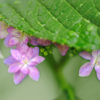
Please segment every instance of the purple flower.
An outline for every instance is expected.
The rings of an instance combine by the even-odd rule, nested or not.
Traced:
[[[59,50],[62,56],[65,56],[69,49],[70,48],[66,45],[61,45],[57,43],[54,43],[54,44]]]
[[[33,45],[38,45],[47,46],[51,44],[52,42],[48,40],[42,39],[37,38],[32,36],[33,37],[29,36],[29,43],[31,43]],[[65,56],[67,52],[69,49],[70,48],[66,45],[61,45],[57,43],[54,43],[54,44],[59,50],[62,56]]]
[[[0,50],[0,59],[3,59],[4,58]]]
[[[11,49],[11,56],[5,59],[4,62],[6,64],[9,66],[8,72],[13,73],[14,73],[14,82],[15,84],[19,84],[25,77],[27,75],[29,75],[33,80],[38,81],[40,76],[39,70],[35,67],[40,63],[43,62],[45,58],[41,56],[39,56],[39,48],[37,47],[32,48],[27,46],[28,45],[24,44],[18,49]]]
[[[6,37],[8,34],[7,29],[8,27],[4,22],[0,21],[0,39],[2,39],[6,38]]]
[[[52,42],[48,40],[42,39],[37,38],[32,36],[30,37],[29,35],[29,42],[33,45],[38,45],[47,46],[51,44]]]
[[[18,49],[23,43],[27,44],[28,42],[28,37],[22,33],[20,32],[16,29],[12,27],[9,27],[7,30],[9,34],[6,38],[5,41],[5,45],[8,47],[12,47],[16,45]]]
[[[93,50],[92,55],[89,53],[85,51],[81,52],[79,55],[85,59],[88,60],[90,60],[90,62],[88,62],[81,67],[79,71],[79,76],[83,77],[86,76],[90,75],[91,71],[92,71],[94,67],[95,69],[96,70],[98,79],[100,80],[100,50],[96,50],[98,51],[94,51]]]

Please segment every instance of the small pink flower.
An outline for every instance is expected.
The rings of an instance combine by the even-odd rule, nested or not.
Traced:
[[[85,51],[81,52],[79,55],[83,57],[84,59],[89,60],[91,61],[89,62],[88,62],[81,67],[79,71],[79,76],[84,77],[85,76],[89,76],[91,72],[93,69],[94,67],[95,69],[96,70],[98,79],[100,80],[100,50],[96,50],[98,51],[94,51],[93,50],[92,55],[89,53]]]
[[[54,43],[54,44],[59,50],[62,56],[65,56],[69,49],[70,48],[66,45],[61,45],[57,43]]]
[[[29,43],[31,43],[33,45],[38,45],[47,46],[51,44],[52,42],[48,40],[42,39],[37,38],[32,36],[31,38],[29,35]],[[65,56],[67,52],[69,49],[70,48],[66,45],[61,45],[57,43],[54,43],[54,44],[59,50],[62,56]]]
[[[3,59],[4,58],[0,50],[0,59]]]
[[[29,75],[33,80],[38,81],[40,76],[39,70],[35,67],[40,63],[43,62],[45,58],[41,56],[39,56],[39,48],[37,47],[32,48],[27,46],[28,45],[24,44],[20,47],[22,48],[16,49],[11,49],[11,56],[5,59],[4,62],[6,64],[9,66],[8,72],[13,73],[14,73],[14,82],[15,84],[19,84],[25,77],[27,75]]]
[[[6,38],[5,41],[5,45],[8,47],[12,47],[16,45],[18,49],[23,43],[27,44],[28,42],[28,37],[22,33],[20,32],[16,29],[12,27],[9,27],[7,30],[9,34]]]
[[[4,22],[0,21],[0,39],[3,39],[7,37],[8,33],[7,31],[8,25],[7,26]]]
[[[30,44],[34,45],[38,45],[47,46],[51,44],[52,42],[48,40],[42,39],[37,38],[32,36],[30,37],[29,35],[29,40]]]

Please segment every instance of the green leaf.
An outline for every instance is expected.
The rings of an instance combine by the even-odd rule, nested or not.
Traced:
[[[14,27],[30,35],[36,36],[37,37],[47,39],[53,41],[53,42],[57,42],[61,44],[65,44],[70,46],[71,47],[79,48],[80,49],[91,50],[100,49],[100,11],[99,4],[100,6],[99,0],[55,0],[0,0],[0,20],[1,20]]]

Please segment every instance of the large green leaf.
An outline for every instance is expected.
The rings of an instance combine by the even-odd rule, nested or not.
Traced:
[[[0,20],[1,20],[14,27],[30,35],[36,36],[37,37],[46,39],[63,44],[70,45],[68,46],[82,49],[88,49],[92,50],[96,49],[100,49],[100,11],[99,4],[100,6],[99,0],[55,0],[0,0]]]

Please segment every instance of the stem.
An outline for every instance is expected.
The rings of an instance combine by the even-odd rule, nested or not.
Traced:
[[[70,100],[75,100],[75,97],[74,92],[72,88],[65,79],[61,71],[57,70],[59,71],[56,71],[55,76],[56,74],[56,78],[58,82],[60,87],[63,91],[66,96],[67,99]]]
[[[55,75],[55,77],[61,89],[61,88],[65,95],[66,95],[67,100],[75,100],[75,94],[74,94],[74,91],[71,86],[68,83],[65,79],[65,78],[64,78],[63,73],[62,73],[63,67],[65,65],[66,61],[69,58],[67,55],[66,57],[62,57],[62,59],[59,61],[58,65],[55,61],[53,56],[52,55],[49,55],[49,57],[47,58],[49,60],[48,62],[49,62],[51,65]],[[49,59],[48,58],[49,58]],[[63,63],[62,63],[63,62]],[[55,67],[56,66],[56,67]]]

